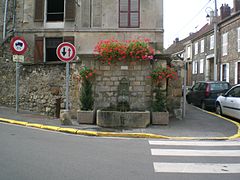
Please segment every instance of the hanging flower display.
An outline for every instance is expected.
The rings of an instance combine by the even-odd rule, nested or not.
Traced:
[[[97,43],[95,47],[94,52],[96,55],[97,60],[98,60],[103,63],[111,64],[119,62],[131,62],[144,61],[153,59],[154,50],[149,45],[149,40],[146,39],[142,40],[134,40],[122,42],[119,41],[114,39],[110,39],[112,40],[103,40]]]
[[[79,76],[78,76],[80,80],[85,79],[89,79],[95,76],[95,70],[86,66],[82,66],[79,72]]]
[[[176,69],[173,67],[169,67],[171,66],[164,67],[161,65],[158,66],[154,69],[152,71],[148,77],[149,78],[150,78],[157,84],[159,84],[161,81],[169,79],[170,80],[174,80],[178,79],[178,77]]]

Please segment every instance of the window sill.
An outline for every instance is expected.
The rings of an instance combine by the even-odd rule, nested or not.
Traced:
[[[64,28],[64,22],[47,22],[44,24],[44,28],[52,28],[53,29]]]

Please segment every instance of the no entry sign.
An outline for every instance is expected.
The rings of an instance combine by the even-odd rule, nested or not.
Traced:
[[[68,62],[72,61],[75,58],[76,54],[76,49],[74,45],[73,44],[66,42],[61,43],[57,48],[56,51],[57,56],[61,61]]]
[[[27,48],[27,44],[23,37],[16,36],[11,39],[10,47],[13,53],[13,54],[22,55],[26,52]]]

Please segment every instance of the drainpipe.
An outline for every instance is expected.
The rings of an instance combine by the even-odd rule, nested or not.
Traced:
[[[8,4],[8,0],[5,0],[5,5],[3,19],[3,42],[5,40],[6,36],[6,24],[7,14]]]
[[[15,35],[16,29],[16,0],[14,0],[13,3],[13,35]]]

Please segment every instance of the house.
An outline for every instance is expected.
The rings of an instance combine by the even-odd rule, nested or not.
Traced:
[[[73,43],[76,47],[77,53],[77,58],[71,64],[71,69],[70,106],[73,108],[78,108],[78,102],[77,93],[79,90],[77,83],[74,83],[74,74],[82,63],[91,66],[96,65],[93,61],[93,50],[96,44],[101,40],[114,38],[120,40],[128,40],[140,38],[148,38],[155,49],[162,50],[163,46],[163,0],[33,0],[27,0],[23,1],[17,0],[8,0],[7,18],[6,25],[3,21],[1,24],[6,26],[7,33],[5,38],[1,41],[3,53],[2,61],[0,63],[1,72],[0,73],[0,86],[2,87],[0,91],[0,103],[3,105],[9,105],[13,106],[15,102],[15,78],[14,73],[9,72],[15,72],[15,64],[11,62],[12,55],[9,49],[9,39],[13,36],[23,36],[28,44],[28,50],[25,55],[25,62],[21,65],[20,90],[20,108],[46,113],[52,115],[56,115],[59,108],[64,107],[65,92],[65,64],[58,59],[56,55],[56,48],[61,42],[65,41]],[[96,90],[109,89],[106,87],[97,87]],[[101,67],[103,71],[109,69],[105,67]]]
[[[240,18],[240,0],[233,0],[234,6],[232,10],[227,4],[223,4],[220,9],[220,15],[217,20],[218,21],[217,28],[217,48],[216,52],[217,74],[217,80],[225,81],[230,82],[230,84],[240,84]],[[187,61],[189,65],[187,67],[188,72],[187,83],[188,85],[193,84],[197,81],[205,81],[214,80],[214,26],[211,20],[210,23],[205,25],[198,31],[192,36],[190,35],[186,38],[182,40],[178,41],[177,46],[173,44],[165,51],[172,54],[180,53],[184,55],[184,61]],[[181,47],[180,50],[177,47]],[[192,66],[192,69],[188,68]]]
[[[219,80],[226,81],[230,82],[230,84],[239,84],[240,82],[240,0],[234,0],[234,7],[232,11],[232,13],[230,13],[230,7],[227,5],[222,5],[221,10],[222,15],[223,13],[222,20],[218,25],[219,29],[219,34],[221,41],[220,40],[219,55],[219,64],[220,68],[219,76]]]

